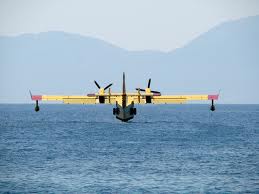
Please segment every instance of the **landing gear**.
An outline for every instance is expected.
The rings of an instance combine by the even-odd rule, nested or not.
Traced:
[[[216,109],[215,110],[214,100],[212,98],[212,103],[210,109],[211,111],[215,111]]]
[[[120,112],[119,108],[113,108],[113,115],[118,115]]]
[[[136,108],[131,108],[130,111],[131,116],[132,115],[136,115],[136,112],[137,114]]]
[[[38,100],[36,100],[35,110],[37,113],[40,109],[38,104]]]

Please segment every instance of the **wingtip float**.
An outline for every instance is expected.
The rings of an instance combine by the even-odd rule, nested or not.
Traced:
[[[149,79],[148,84],[146,89],[136,88],[137,92],[131,93],[126,93],[125,73],[123,73],[123,77],[122,92],[118,93],[112,93],[110,88],[112,85],[112,83],[105,87],[101,87],[95,80],[94,82],[100,92],[92,94],[88,94],[84,96],[79,96],[71,95],[67,96],[55,95],[33,95],[30,91],[31,100],[36,101],[35,110],[37,112],[40,110],[39,105],[39,101],[62,101],[66,104],[115,104],[115,108],[113,108],[113,114],[118,119],[124,122],[126,122],[134,118],[137,112],[136,107],[135,109],[134,104],[182,104],[188,101],[202,101],[207,100],[211,101],[210,111],[216,111],[214,101],[219,99],[219,94],[207,95],[163,95],[158,91],[151,90],[150,86],[151,84],[151,79]],[[105,91],[108,89],[108,92]]]

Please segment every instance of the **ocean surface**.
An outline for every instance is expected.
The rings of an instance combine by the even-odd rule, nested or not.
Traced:
[[[209,111],[209,105],[157,105],[137,106],[137,115],[131,122],[124,123],[114,118],[111,105],[90,106],[76,105],[50,105],[44,104],[40,106],[40,112],[34,112],[34,104],[26,105],[0,105],[0,193],[259,193],[259,105],[216,105],[217,110],[213,113]]]

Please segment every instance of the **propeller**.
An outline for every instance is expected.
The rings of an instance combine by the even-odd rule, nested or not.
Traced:
[[[112,84],[107,85],[104,89],[105,90],[112,86],[114,84],[110,83]]]
[[[95,81],[94,80],[95,85],[99,88],[97,89],[101,89],[100,85]],[[114,84],[110,83],[112,84],[107,85],[104,89],[105,90],[112,86]]]
[[[136,88],[137,91],[141,91],[145,92],[145,90],[140,88]]]
[[[151,79],[148,80],[148,84],[147,88],[150,89],[151,81]],[[141,91],[145,92],[146,90],[145,89],[137,88],[136,89],[137,91]],[[162,94],[158,91],[156,91],[150,90],[151,93]]]
[[[99,90],[101,88],[99,84],[94,80],[94,82],[98,88]]]
[[[158,91],[155,91],[151,90],[152,93],[162,94]]]
[[[149,79],[148,84],[148,88],[150,88],[151,80],[152,79]]]

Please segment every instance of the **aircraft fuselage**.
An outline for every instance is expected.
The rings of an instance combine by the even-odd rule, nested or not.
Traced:
[[[129,120],[134,118],[134,116],[136,113],[136,108],[134,108],[134,103],[131,104],[127,106],[123,107],[117,103],[116,104],[116,108],[113,109],[113,113],[116,117],[118,119],[124,122],[130,121]]]
[[[116,104],[116,108],[113,109],[113,113],[116,117],[118,119],[124,122],[130,121],[129,120],[134,118],[134,115],[136,115],[136,108],[134,108],[134,102],[131,102],[129,105],[127,102],[126,88],[125,79],[125,75],[123,72],[123,85],[122,90],[121,103],[120,105],[117,101]]]

